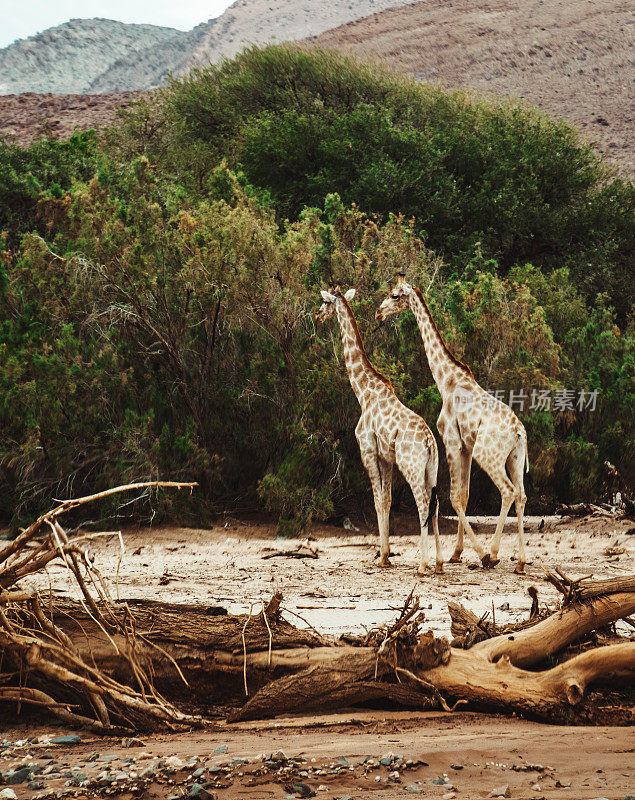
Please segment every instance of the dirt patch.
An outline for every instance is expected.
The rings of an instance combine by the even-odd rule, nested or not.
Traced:
[[[71,95],[24,93],[24,94],[0,96],[0,136],[22,146],[28,146],[38,137],[45,135],[55,139],[67,139],[74,133],[95,128],[99,129],[106,126],[115,120],[119,108],[124,108],[130,105],[132,101],[140,96],[142,92],[122,92],[111,94],[94,95],[78,94]]]

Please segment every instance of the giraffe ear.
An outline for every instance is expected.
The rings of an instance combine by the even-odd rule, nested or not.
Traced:
[[[355,295],[356,291],[355,288],[350,288],[344,295],[345,299],[348,301],[352,300]]]
[[[323,300],[330,303],[335,301],[336,297],[332,294],[324,290],[321,290],[321,295]]]

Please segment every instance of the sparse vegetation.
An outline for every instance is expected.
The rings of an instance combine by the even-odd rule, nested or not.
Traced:
[[[3,230],[0,336],[0,515],[15,520],[49,505],[51,498],[89,486],[94,490],[140,476],[198,480],[202,489],[194,499],[164,496],[155,511],[164,515],[212,516],[218,508],[268,507],[290,533],[353,502],[371,500],[353,435],[357,406],[340,359],[337,329],[315,327],[318,290],[331,278],[358,289],[355,307],[372,362],[389,376],[401,398],[433,424],[440,407],[411,314],[379,329],[374,322],[375,302],[400,267],[426,291],[435,317],[455,354],[467,360],[481,384],[494,390],[599,389],[596,412],[535,409],[519,414],[528,429],[534,505],[540,498],[585,499],[602,491],[602,462],[608,458],[625,476],[633,475],[634,337],[629,252],[633,226],[631,183],[611,179],[604,166],[567,126],[516,105],[481,105],[326,54],[274,47],[248,50],[235,60],[197,72],[135,108],[98,143],[89,134],[62,145],[43,140],[27,150],[0,147],[0,218]],[[485,485],[472,493],[475,504],[488,502]]]

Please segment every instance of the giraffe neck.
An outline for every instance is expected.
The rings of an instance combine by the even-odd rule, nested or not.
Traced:
[[[421,293],[413,287],[408,294],[410,308],[414,314],[420,330],[429,365],[435,382],[443,399],[452,392],[457,376],[463,378],[468,377],[473,381],[471,370],[454,357],[443,340],[433,320],[428,307]]]
[[[341,297],[337,300],[336,308],[341,334],[345,364],[351,385],[360,405],[364,405],[370,392],[375,388],[378,380],[384,380],[389,386],[389,382],[375,371],[370,362],[365,351],[353,312],[345,299]]]

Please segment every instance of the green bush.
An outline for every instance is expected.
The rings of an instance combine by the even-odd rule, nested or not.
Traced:
[[[145,104],[128,115],[125,126],[112,137],[114,153],[137,152],[142,146],[158,165],[198,194],[205,193],[206,175],[223,159],[243,172],[247,183],[267,191],[280,217],[297,219],[305,206],[320,206],[328,193],[337,192],[346,206],[354,203],[368,213],[414,216],[416,232],[445,259],[445,276],[459,272],[479,247],[486,258],[496,258],[500,275],[527,261],[546,271],[566,266],[585,297],[606,291],[622,320],[631,311],[633,282],[627,277],[634,247],[634,196],[632,183],[614,177],[590,146],[581,142],[571,126],[517,102],[472,99],[464,93],[444,91],[334,53],[283,46],[246,49],[233,60],[195,70],[163,91],[160,104]]]

